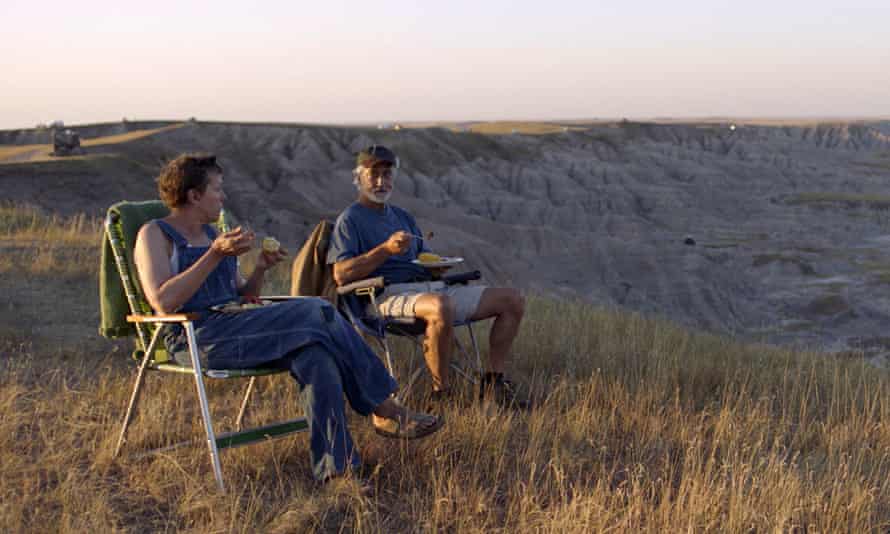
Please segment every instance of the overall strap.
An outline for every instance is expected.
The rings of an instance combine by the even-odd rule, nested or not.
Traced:
[[[167,237],[171,239],[176,246],[183,247],[188,247],[188,241],[170,224],[160,219],[156,219],[155,221]]]
[[[211,242],[211,243],[216,239],[217,235],[215,228],[211,225],[204,224],[203,227],[206,234],[209,238]]]

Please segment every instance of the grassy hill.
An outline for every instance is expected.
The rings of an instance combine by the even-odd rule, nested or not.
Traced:
[[[886,532],[890,527],[890,382],[886,373],[866,366],[861,359],[782,350],[684,330],[671,323],[573,302],[532,297],[515,353],[516,375],[542,403],[532,414],[490,413],[475,405],[471,391],[445,410],[446,428],[432,438],[403,446],[375,436],[368,422],[355,416],[350,425],[357,443],[373,472],[374,495],[362,496],[348,483],[320,488],[311,479],[306,435],[222,454],[230,493],[217,495],[206,452],[200,445],[152,457],[111,459],[115,435],[135,375],[127,344],[96,337],[99,224],[89,217],[53,218],[15,206],[0,209],[0,359],[0,530],[6,532],[167,531],[221,532],[386,531],[665,532],[698,531]],[[130,451],[201,435],[189,377],[149,377],[140,415],[131,432]],[[249,417],[254,423],[298,411],[293,380],[279,375],[260,387]],[[232,424],[241,388],[213,382],[209,392],[223,421]],[[270,292],[286,289],[286,268],[279,268]]]

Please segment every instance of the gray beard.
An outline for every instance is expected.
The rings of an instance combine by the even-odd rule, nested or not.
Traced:
[[[364,195],[374,202],[381,204],[385,204],[391,196],[394,189],[382,195],[377,194],[370,191],[364,191],[358,179],[354,179],[353,183],[360,194]]]
[[[384,204],[388,201],[392,194],[392,190],[384,194],[379,194],[370,192],[366,193],[369,198],[373,201],[380,204]]]

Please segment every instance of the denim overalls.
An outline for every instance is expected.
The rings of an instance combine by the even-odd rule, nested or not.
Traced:
[[[322,480],[344,472],[349,465],[358,467],[360,460],[346,425],[344,394],[355,412],[367,416],[396,390],[397,384],[376,355],[341,315],[327,301],[317,298],[299,298],[236,313],[226,313],[209,310],[210,306],[237,300],[237,263],[235,257],[226,257],[178,312],[199,312],[202,316],[194,322],[198,345],[210,368],[249,368],[263,366],[287,367],[300,385],[302,403],[309,423],[312,467],[315,477]],[[189,246],[185,238],[164,220],[155,221],[173,243],[178,255],[178,273],[186,270],[208,251],[208,246]],[[169,329],[165,340],[168,349],[181,364],[188,355],[184,331],[180,327]],[[208,236],[213,241],[217,233],[209,226],[204,226]]]

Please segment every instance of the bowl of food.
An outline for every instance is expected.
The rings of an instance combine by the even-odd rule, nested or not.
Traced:
[[[265,237],[262,241],[262,251],[269,253],[274,253],[279,251],[280,247],[280,242],[273,237]]]

